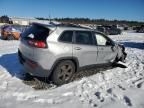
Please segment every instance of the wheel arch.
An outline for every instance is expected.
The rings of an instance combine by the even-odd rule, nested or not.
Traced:
[[[67,60],[69,60],[73,62],[75,66],[75,72],[77,72],[79,68],[79,63],[77,58],[75,57],[62,57],[58,59],[57,59],[52,66],[51,70],[50,68],[51,73],[52,73],[56,66],[61,62]]]

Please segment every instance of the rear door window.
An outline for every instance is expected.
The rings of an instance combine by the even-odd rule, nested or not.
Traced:
[[[90,45],[94,45],[92,33],[88,31],[76,31],[75,34],[75,43],[77,44]]]
[[[26,39],[39,40],[43,40],[41,41],[46,40],[47,36],[48,38],[49,32],[50,30],[42,26],[36,25],[34,25],[32,26],[26,30],[24,31],[26,32],[22,33],[22,37]]]
[[[72,43],[73,31],[66,31],[64,32],[63,32],[59,39],[59,41],[70,43]]]

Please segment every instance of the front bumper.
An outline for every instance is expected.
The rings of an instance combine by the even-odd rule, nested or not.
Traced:
[[[121,46],[122,55],[123,56],[121,56],[119,61],[121,61],[125,63],[126,61],[125,60],[127,56],[127,52],[126,54],[124,45],[119,44],[120,48]]]
[[[126,60],[127,54],[124,50],[123,53],[123,54],[121,58],[120,57],[120,61],[124,62],[125,63],[126,62],[125,58]]]

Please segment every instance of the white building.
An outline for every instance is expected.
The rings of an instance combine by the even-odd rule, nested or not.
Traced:
[[[10,17],[11,21],[15,24],[26,25],[28,25],[34,22],[46,24],[49,24],[50,22],[51,21],[44,20],[40,20],[33,18],[26,18],[14,17]],[[59,23],[60,22],[52,21],[55,23]]]

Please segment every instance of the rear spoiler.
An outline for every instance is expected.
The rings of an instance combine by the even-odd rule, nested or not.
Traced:
[[[32,25],[36,25],[44,27],[53,31],[54,30],[58,27],[73,27],[78,28],[91,29],[91,28],[86,27],[75,24],[69,23],[71,24],[66,24],[62,23],[56,24],[52,22],[48,23],[50,24],[44,24],[35,22],[33,23],[32,24]]]
[[[53,31],[55,30],[57,26],[53,24],[46,24],[38,23],[34,22],[34,23],[31,24],[34,25],[35,25],[43,27]]]

